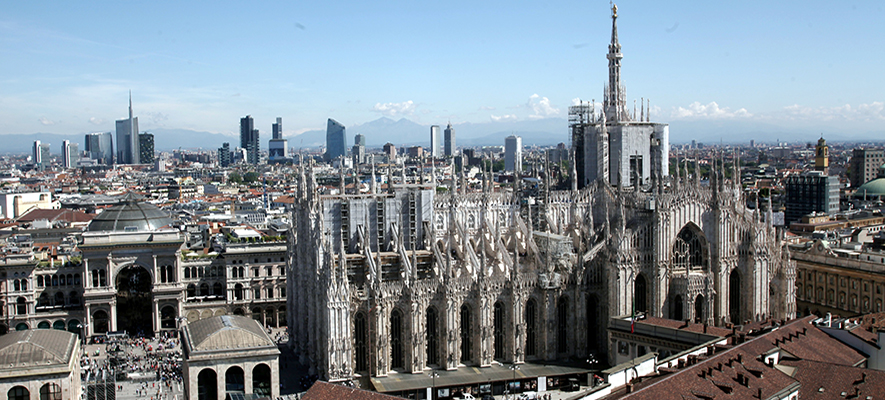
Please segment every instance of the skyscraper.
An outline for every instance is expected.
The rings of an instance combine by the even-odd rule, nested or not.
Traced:
[[[140,164],[139,155],[138,122],[137,117],[133,117],[132,100],[130,91],[129,108],[129,119],[116,120],[117,152],[117,164]]]
[[[63,167],[66,169],[76,167],[79,158],[78,143],[73,143],[68,140],[64,140],[62,146],[62,157]]]
[[[272,125],[272,139],[283,139],[282,128],[282,118],[277,116],[276,121],[277,122]]]
[[[365,135],[360,134],[356,134],[358,135],[355,135],[355,145],[359,145],[365,147],[366,145],[366,140]]]
[[[254,122],[251,116],[247,115],[246,117],[241,118],[240,135],[241,143],[240,147],[246,150],[246,163],[251,164],[258,164],[259,160],[259,131],[254,128]]]
[[[228,142],[224,142],[222,147],[218,149],[218,162],[221,167],[229,167],[232,163],[232,159],[233,155],[230,149],[230,145]]]
[[[330,118],[327,123],[327,131],[326,135],[327,147],[325,157],[325,161],[332,161],[339,157],[346,155],[346,130],[344,125]]]
[[[389,161],[392,162],[396,159],[397,151],[396,146],[389,142],[383,146],[383,151],[387,156]]]
[[[113,145],[113,137],[111,132],[105,132],[101,133],[91,133],[85,135],[85,150],[88,154],[90,158],[96,160],[96,162],[108,165],[112,165],[114,156]]]
[[[452,127],[451,123],[449,122],[446,129],[444,130],[445,150],[445,156],[450,157],[455,155],[455,151],[456,145],[455,131]]]
[[[437,125],[432,125],[430,129],[430,149],[429,149],[431,157],[438,158],[442,156],[442,145],[440,127]]]
[[[143,133],[139,135],[139,157],[140,163],[145,164],[152,164],[154,161],[154,135],[150,133]]]
[[[522,168],[522,142],[521,137],[512,135],[505,138],[505,171],[521,172]]]
[[[41,140],[35,140],[33,145],[32,152],[35,167],[39,170],[43,169],[42,157],[41,146]]]

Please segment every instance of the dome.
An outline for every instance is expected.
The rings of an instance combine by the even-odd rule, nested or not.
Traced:
[[[268,347],[277,348],[275,343],[254,319],[241,316],[224,315],[206,318],[186,325],[186,338],[189,348],[194,351],[212,351]]]
[[[94,218],[86,230],[91,232],[102,231],[136,231],[140,232],[157,230],[172,223],[168,213],[151,204],[142,202],[142,198],[130,192],[122,197],[119,204],[106,209]]]
[[[866,197],[871,198],[881,197],[885,196],[885,178],[877,178],[862,185],[857,189],[854,195],[855,198],[862,198]]]

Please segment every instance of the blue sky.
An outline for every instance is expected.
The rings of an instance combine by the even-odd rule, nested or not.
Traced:
[[[65,134],[113,130],[113,120],[126,117],[130,88],[141,129],[180,128],[232,134],[238,130],[238,118],[251,113],[258,129],[267,133],[276,116],[282,116],[287,135],[324,127],[329,116],[349,126],[388,116],[428,124],[563,118],[575,98],[600,100],[607,73],[606,53],[611,29],[609,1],[468,1],[424,2],[420,1],[348,2],[321,1],[209,2],[174,1],[118,2],[8,2],[0,11],[0,134],[45,132]],[[885,4],[880,1],[835,2],[831,1],[679,1],[621,1],[619,5],[619,35],[624,55],[622,75],[629,99],[651,98],[654,119],[660,122],[722,120],[769,126],[835,126],[848,131],[881,131],[885,122],[883,70],[885,63]]]

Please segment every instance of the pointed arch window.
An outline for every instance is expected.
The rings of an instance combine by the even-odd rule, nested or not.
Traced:
[[[390,322],[391,326],[390,330],[391,334],[390,336],[391,354],[391,368],[395,369],[404,367],[403,336],[403,318],[400,310],[394,310],[391,314]]]
[[[355,341],[355,353],[356,371],[368,371],[368,338],[367,319],[365,314],[361,312],[357,313],[354,321]]]
[[[563,353],[567,352],[568,346],[567,340],[568,338],[568,299],[563,296],[558,301],[556,310],[557,316],[557,350],[559,353]]]
[[[707,251],[705,242],[702,237],[703,233],[693,226],[686,226],[678,234],[672,249],[672,261],[674,266],[678,268],[695,269],[707,269]]]
[[[494,346],[494,358],[499,360],[504,359],[504,306],[502,302],[499,301],[494,304],[493,324]]]
[[[536,331],[537,309],[536,303],[534,299],[529,299],[526,305],[525,315],[526,331],[526,347],[525,352],[526,356],[536,356]]]
[[[466,304],[461,306],[460,311],[460,341],[461,339],[460,348],[460,361],[463,365],[470,361],[471,354],[471,322],[470,324],[471,313],[469,308]]]
[[[432,307],[427,309],[426,322],[426,363],[430,365],[439,363],[438,351],[439,347],[438,324],[438,315],[436,309]]]

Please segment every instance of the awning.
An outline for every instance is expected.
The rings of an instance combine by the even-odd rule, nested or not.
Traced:
[[[461,367],[454,371],[432,370],[439,375],[435,380],[429,376],[430,370],[419,374],[403,373],[390,374],[386,377],[374,377],[370,379],[376,391],[381,392],[400,392],[428,388],[433,386],[437,387],[464,386],[492,382],[509,381],[514,379],[514,373],[509,364],[501,365],[495,365],[483,368],[475,367]],[[553,377],[567,375],[587,374],[591,369],[560,365],[524,363],[519,365],[519,369],[515,371],[515,376],[517,380],[531,379],[539,377]]]

